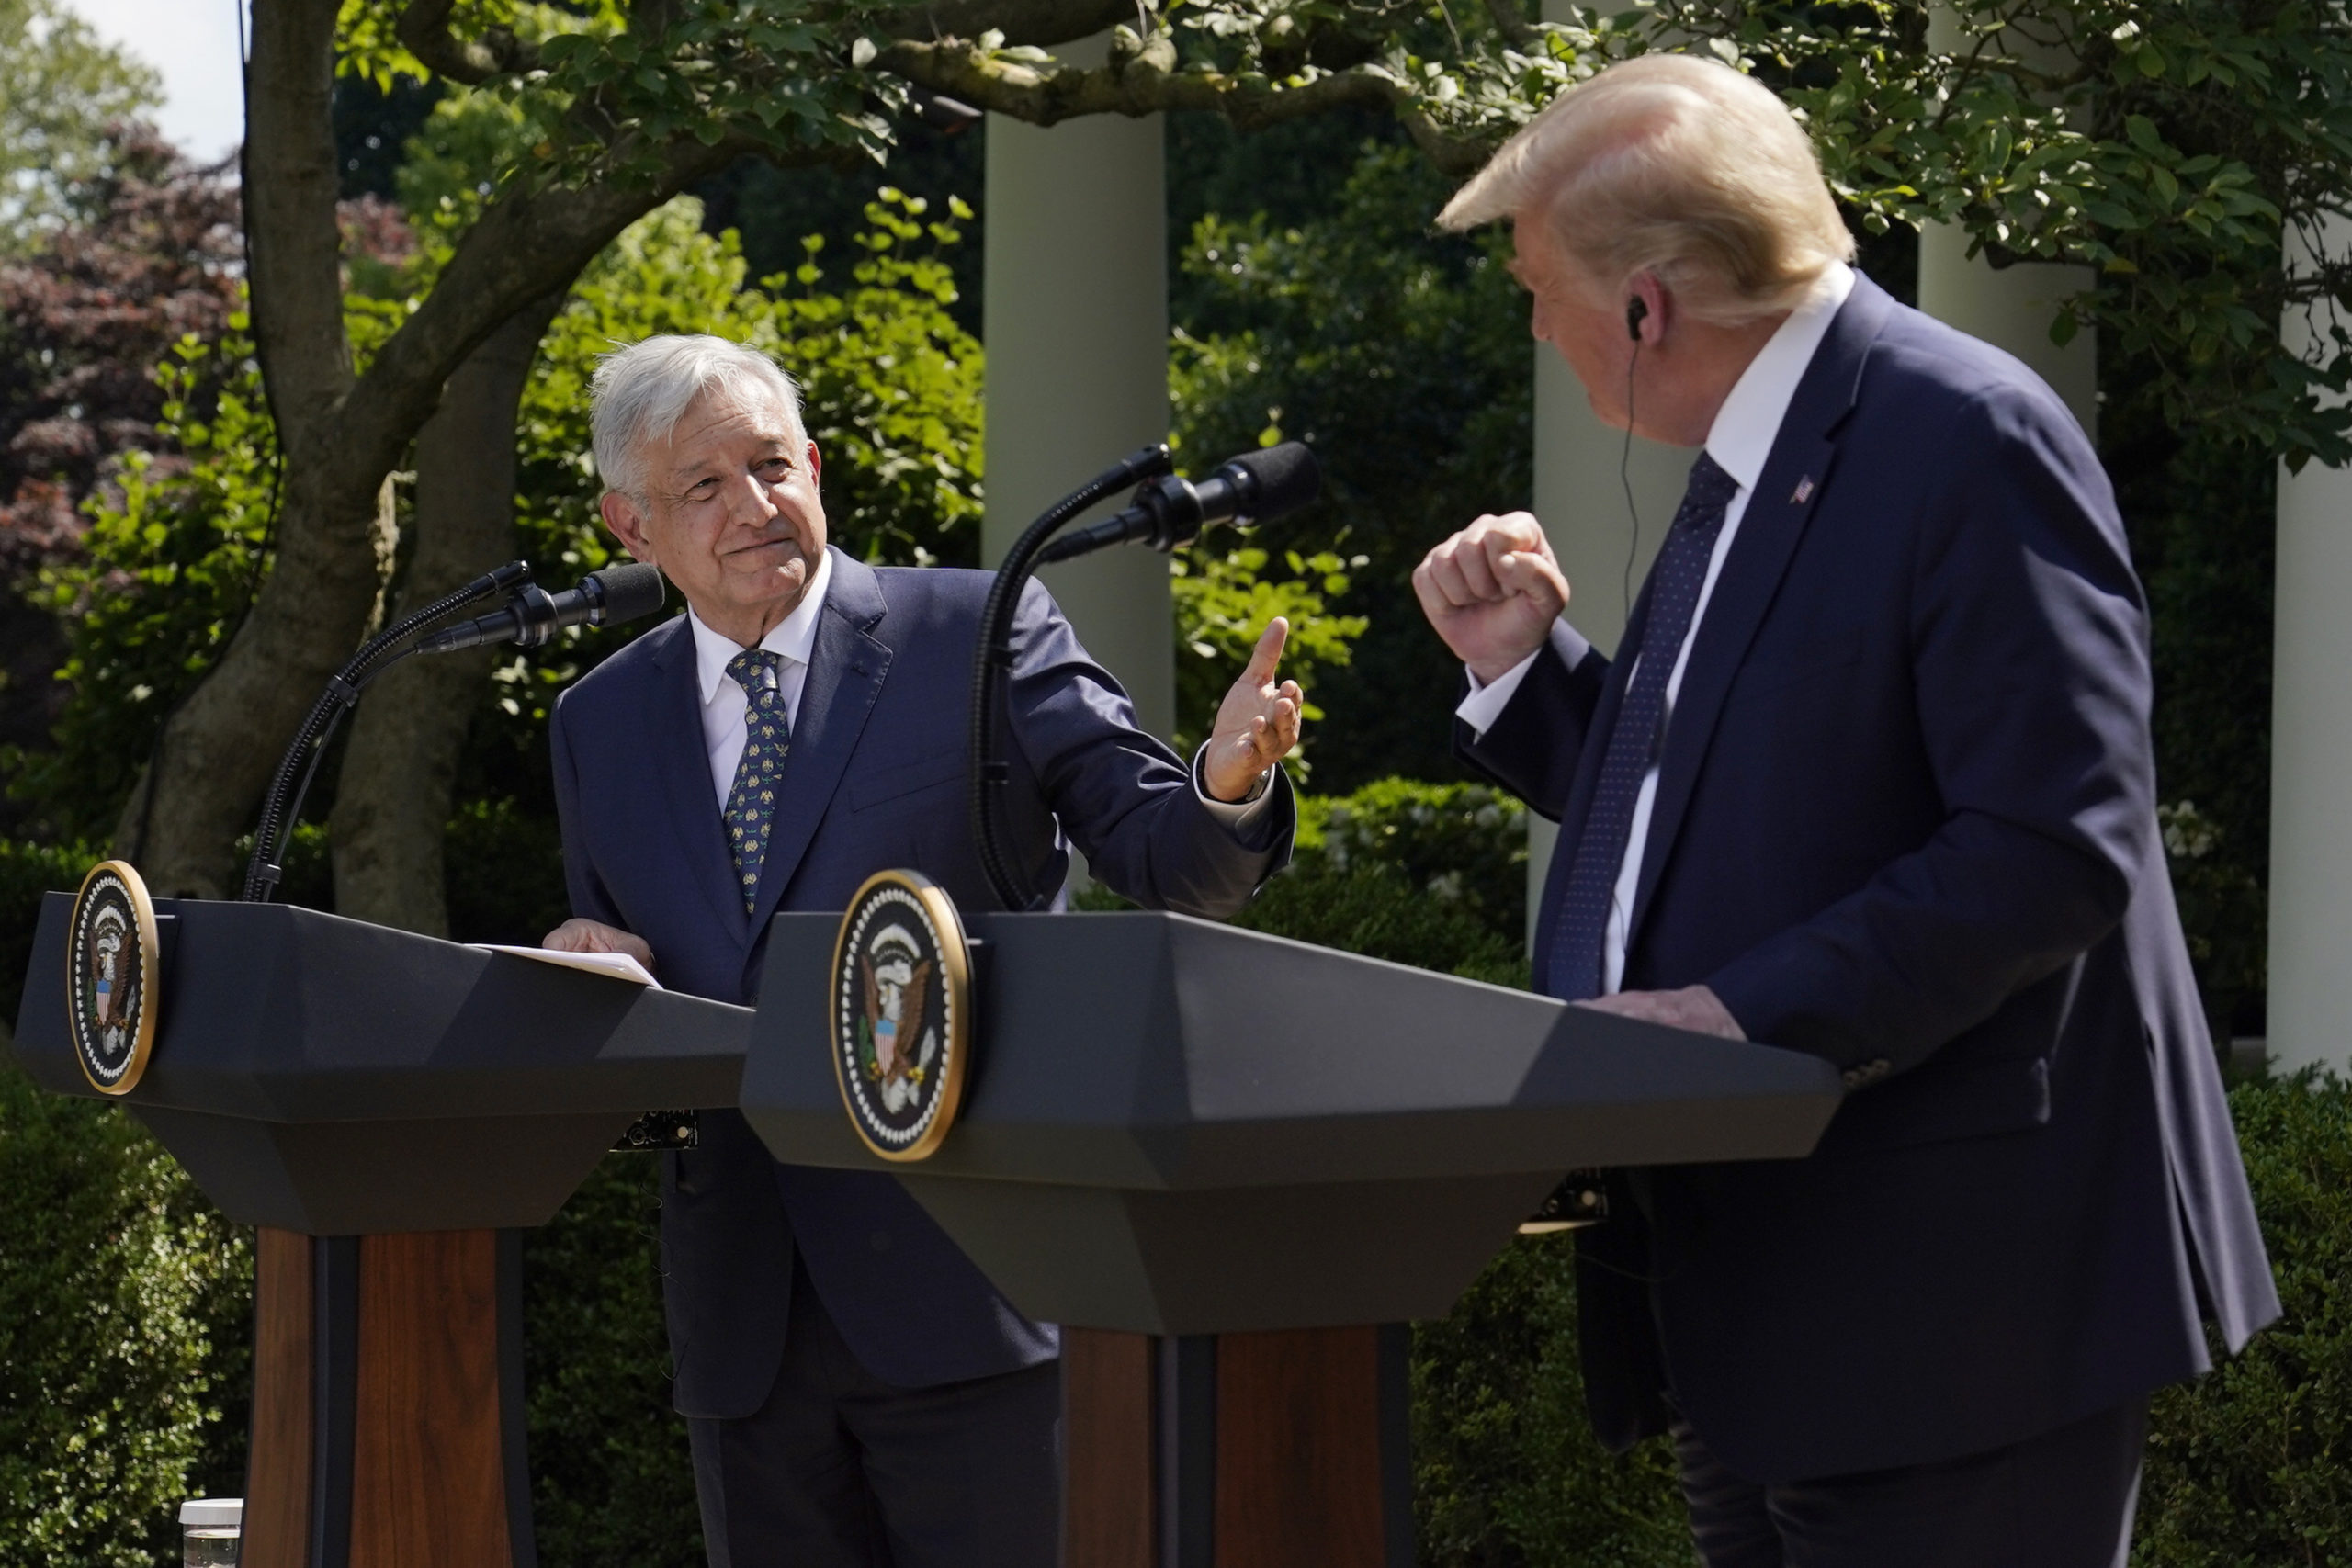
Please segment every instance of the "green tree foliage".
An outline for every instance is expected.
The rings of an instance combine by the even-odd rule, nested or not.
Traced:
[[[0,75],[0,255],[23,251],[75,213],[74,187],[95,181],[109,167],[107,139],[110,127],[151,110],[160,100],[161,81],[153,70],[105,42],[62,0],[0,0],[0,58],[8,63]]]
[[[164,464],[138,450],[125,456],[117,487],[92,499],[84,556],[45,570],[39,596],[67,626],[70,654],[62,674],[73,691],[54,734],[54,750],[20,758],[12,793],[31,801],[53,832],[101,840],[110,829],[164,713],[209,670],[249,604],[265,561],[277,473],[277,447],[241,312],[219,344],[185,337],[153,372],[163,396],[156,439],[178,457]]]
[[[1326,603],[1350,592],[1349,570],[1366,564],[1362,557],[1348,561],[1328,549],[1309,558],[1292,551],[1285,556],[1288,575],[1269,579],[1267,551],[1247,545],[1215,553],[1201,548],[1177,554],[1170,562],[1173,612],[1177,631],[1176,692],[1177,728],[1171,743],[1180,755],[1190,755],[1205,736],[1219,705],[1271,619],[1284,616],[1290,627],[1278,673],[1299,683],[1306,694],[1302,716],[1313,727],[1326,716],[1316,697],[1322,672],[1347,666],[1367,623],[1363,616],[1331,615]],[[1308,752],[1321,738],[1318,728],[1303,730],[1298,751]],[[1307,767],[1303,753],[1292,764],[1303,780]]]
[[[1303,438],[1317,449],[1325,475],[1324,499],[1313,509],[1260,528],[1257,543],[1273,561],[1344,552],[1351,586],[1339,606],[1369,623],[1349,663],[1323,671],[1313,694],[1329,716],[1314,745],[1322,786],[1344,792],[1392,773],[1439,779],[1454,773],[1443,716],[1454,703],[1460,672],[1425,626],[1409,586],[1409,571],[1431,543],[1481,513],[1524,504],[1529,491],[1532,360],[1521,292],[1499,264],[1501,236],[1439,237],[1428,226],[1453,186],[1408,147],[1368,142],[1322,215],[1284,228],[1261,216],[1202,219],[1182,255],[1189,330],[1179,335],[1170,374],[1182,453],[1199,465],[1271,439]],[[1295,568],[1273,580],[1312,581],[1316,573]]]
[[[1742,0],[1665,0],[1650,24],[1654,36],[1697,35],[1780,85],[1804,114],[1832,184],[1873,229],[1929,220],[1962,222],[1996,260],[2036,258],[2088,262],[2100,280],[2052,325],[2058,342],[2094,325],[2143,368],[2170,424],[2205,424],[2244,447],[2336,462],[2352,453],[2352,414],[2335,396],[2352,378],[2352,331],[2335,307],[2352,297],[2352,254],[2331,222],[2352,182],[2352,27],[2338,8],[2290,0],[1962,0],[1947,8],[1951,27],[1923,29],[1921,8],[1892,0],[1819,9],[1774,8]],[[2309,349],[2280,342],[2278,321],[2287,309],[2313,313]]]

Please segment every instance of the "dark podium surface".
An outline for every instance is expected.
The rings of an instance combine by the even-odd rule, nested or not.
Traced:
[[[261,1226],[245,1568],[533,1568],[519,1341],[519,1229],[546,1222],[642,1111],[741,1104],[778,1158],[896,1175],[1024,1313],[1064,1325],[1065,1564],[1078,1568],[1404,1568],[1411,1560],[1404,1321],[1442,1314],[1568,1168],[1804,1156],[1839,1103],[1837,1074],[1818,1058],[1639,1024],[1546,999],[1183,918],[1145,914],[972,916],[979,1032],[961,1117],[937,1154],[912,1167],[880,1161],[851,1131],[831,1062],[828,972],[840,917],[784,914],[772,928],[761,1010],[752,1011],[286,907],[164,900],[160,1029],[144,1078],[123,1100],[232,1219]],[[74,1056],[63,1010],[68,895],[44,901],[14,1053],[45,1088],[95,1098]]]
[[[982,943],[978,1050],[960,1119],[938,1154],[898,1166],[869,1154],[845,1120],[828,1048],[827,973],[837,918],[815,913],[775,918],[741,1106],[780,1159],[893,1172],[1025,1314],[1066,1325],[1175,1336],[1440,1317],[1568,1168],[1800,1156],[1809,1153],[1842,1097],[1836,1070],[1821,1058],[1633,1021],[1522,993],[1170,914],[969,916],[968,934]]]
[[[147,1073],[124,1101],[232,1221],[318,1235],[536,1226],[551,1218],[638,1113],[653,1107],[733,1104],[752,1010],[282,905],[158,900],[164,954],[160,1026]],[[52,892],[44,898],[17,1032],[16,1055],[44,1089],[98,1099],[76,1061],[64,1018],[65,942],[72,896]]]

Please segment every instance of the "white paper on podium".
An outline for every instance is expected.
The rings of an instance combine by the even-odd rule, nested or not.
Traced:
[[[659,983],[634,957],[625,953],[595,953],[565,952],[528,946],[475,943],[467,945],[478,951],[503,953],[636,983],[655,989],[661,989]]]

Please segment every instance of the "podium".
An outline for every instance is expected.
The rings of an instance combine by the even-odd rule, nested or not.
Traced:
[[[891,1166],[867,1152],[844,1116],[826,1035],[835,915],[781,914],[772,929],[758,1013],[287,907],[163,901],[162,1021],[146,1076],[123,1100],[232,1220],[261,1226],[245,1568],[529,1568],[534,1562],[522,1427],[516,1231],[549,1219],[638,1112],[661,1106],[741,1106],[779,1159],[893,1172],[1023,1312],[1065,1325],[1065,1562],[1074,1568],[1394,1568],[1411,1560],[1402,1323],[1443,1313],[1569,1168],[1804,1156],[1839,1102],[1837,1074],[1820,1059],[1636,1023],[1531,996],[1171,915],[974,915],[978,1042],[957,1125],[927,1161]],[[17,1035],[17,1055],[46,1089],[92,1096],[68,1040],[63,997],[68,896],[45,899]]]

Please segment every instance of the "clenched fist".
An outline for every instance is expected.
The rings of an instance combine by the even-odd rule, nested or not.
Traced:
[[[1413,584],[1427,618],[1441,637],[1484,683],[1491,683],[1544,644],[1551,626],[1568,603],[1570,590],[1536,517],[1521,512],[1484,516],[1431,549],[1413,572]]]

